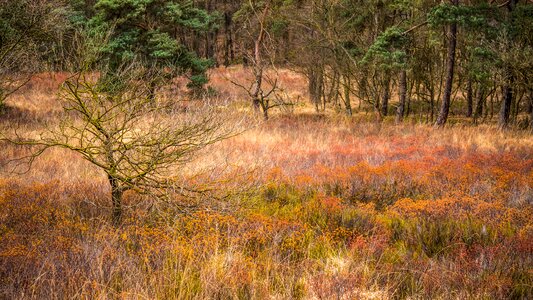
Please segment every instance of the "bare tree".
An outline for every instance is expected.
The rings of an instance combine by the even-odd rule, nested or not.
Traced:
[[[269,111],[274,108],[278,108],[283,111],[287,112],[291,112],[294,106],[298,102],[299,98],[293,101],[286,91],[280,84],[277,78],[273,78],[269,76],[262,69],[261,73],[260,86],[258,90],[257,85],[257,78],[251,81],[247,85],[229,77],[225,78],[236,86],[245,91],[251,99],[254,99],[254,108],[256,112],[262,112],[263,118],[268,121],[269,117]],[[257,103],[258,108],[255,108],[255,103]]]
[[[256,113],[262,113],[265,120],[269,119],[269,110],[275,107],[285,107],[295,105],[288,99],[287,95],[279,85],[277,78],[270,77],[267,73],[267,69],[275,69],[275,55],[276,51],[272,36],[267,30],[269,20],[272,16],[275,4],[275,1],[249,1],[243,5],[238,13],[237,21],[241,24],[241,33],[245,38],[250,47],[243,52],[244,59],[250,63],[250,69],[253,79],[249,85],[229,79],[232,83],[246,91],[251,100],[253,108]]]
[[[60,92],[60,97],[66,115],[57,127],[41,134],[38,138],[16,137],[7,139],[17,144],[34,146],[34,151],[31,156],[25,157],[31,163],[38,156],[51,147],[58,147],[68,149],[78,153],[85,159],[105,172],[111,188],[112,218],[114,224],[120,224],[123,210],[122,205],[122,196],[125,191],[132,190],[142,193],[157,193],[169,188],[186,195],[203,191],[185,186],[179,186],[176,179],[180,171],[178,167],[188,162],[198,150],[232,135],[233,131],[223,126],[220,116],[216,111],[197,101],[185,107],[178,108],[174,103],[154,105],[150,98],[150,87],[142,80],[136,80],[135,75],[127,79],[128,88],[112,93],[103,92],[96,76],[82,72],[65,82]]]

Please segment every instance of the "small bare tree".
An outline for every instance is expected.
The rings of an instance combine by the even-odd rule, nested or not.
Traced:
[[[123,210],[122,205],[122,196],[125,191],[132,190],[142,193],[155,193],[169,188],[188,194],[202,191],[177,184],[176,175],[180,173],[178,167],[189,161],[199,149],[231,136],[233,131],[221,125],[222,120],[215,110],[197,101],[186,107],[176,107],[175,103],[154,105],[150,97],[150,88],[145,80],[135,80],[135,75],[126,80],[129,87],[112,93],[104,92],[106,89],[99,84],[97,76],[85,73],[81,73],[65,82],[59,94],[66,114],[57,127],[41,134],[36,138],[9,138],[10,141],[20,145],[30,145],[36,147],[31,156],[26,157],[30,164],[38,156],[51,147],[59,147],[77,152],[85,159],[105,172],[111,188],[112,218],[114,224],[120,224]]]
[[[288,94],[279,84],[278,80],[270,77],[264,73],[262,69],[259,81],[257,75],[254,75],[254,80],[250,82],[248,86],[233,79],[228,77],[226,79],[236,86],[244,90],[253,101],[254,108],[257,113],[261,111],[265,120],[269,120],[269,111],[274,108],[278,108],[283,111],[292,112],[294,106],[299,99],[295,101],[291,101],[291,98]],[[256,70],[254,67],[254,74]]]
[[[245,48],[243,52],[243,57],[246,63],[250,65],[249,70],[253,78],[248,84],[229,79],[230,82],[244,90],[250,98],[253,108],[257,114],[262,112],[264,119],[268,121],[269,115],[269,110],[276,107],[283,109],[295,105],[290,100],[288,96],[279,85],[276,71],[275,78],[270,77],[267,73],[268,69],[275,69],[276,48],[272,36],[267,30],[271,18],[276,5],[275,1],[254,1],[250,0],[242,5],[241,9],[236,14],[236,20],[241,26],[239,33],[245,37]]]

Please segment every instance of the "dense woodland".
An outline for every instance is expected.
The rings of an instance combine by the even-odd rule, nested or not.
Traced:
[[[0,299],[533,299],[533,2],[529,0],[466,1],[392,0],[0,0]]]
[[[264,70],[274,68],[289,68],[307,77],[309,98],[318,112],[331,108],[349,115],[361,109],[373,109],[378,121],[390,115],[398,122],[409,115],[436,126],[445,126],[449,116],[462,117],[475,123],[496,121],[502,129],[511,124],[518,128],[533,127],[533,85],[531,78],[533,67],[533,4],[529,1],[355,1],[348,0],[290,1],[201,1],[127,0],[16,1],[2,0],[1,48],[2,100],[21,84],[29,73],[41,71],[76,71],[83,67],[103,71],[109,76],[128,60],[136,60],[149,69],[165,70],[165,79],[153,82],[153,90],[175,76],[186,75],[190,80],[189,86],[199,90],[207,83],[206,70],[212,66],[242,64],[249,67],[255,82],[250,86],[242,86],[249,94],[251,104],[266,117],[270,108],[291,102],[278,95],[275,76],[266,76]],[[102,56],[97,62],[80,64],[81,42]]]

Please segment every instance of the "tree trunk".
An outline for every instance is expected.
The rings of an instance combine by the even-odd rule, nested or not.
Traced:
[[[200,34],[201,33],[195,32],[192,41],[192,48],[195,53],[198,53],[198,55],[201,55],[202,51],[201,46],[202,46],[201,41],[202,40]]]
[[[429,91],[430,93],[430,113],[429,111],[430,117],[430,121],[432,124],[434,120],[435,108],[436,104],[434,103],[436,102],[435,99],[436,97],[434,87],[432,84],[431,87]]]
[[[529,124],[530,130],[533,134],[533,89],[532,87],[529,91]]]
[[[340,111],[341,109],[341,104],[339,100],[340,94],[339,90],[341,85],[341,80],[342,78],[340,74],[336,82],[334,82],[335,87],[333,95],[333,106],[334,106],[336,110]]]
[[[472,84],[472,80],[473,79],[469,78],[467,84],[467,98],[466,96],[467,104],[467,108],[466,117],[471,117],[473,113],[473,97]]]
[[[476,104],[473,116],[474,122],[476,125],[477,123],[477,119],[481,116],[483,115],[483,108],[484,92],[484,88],[482,84],[479,85],[476,95]]]
[[[323,94],[323,109],[325,112],[326,104],[329,102],[336,99],[338,92],[338,87],[340,79],[340,73],[335,70],[333,70],[333,75],[331,79],[330,78],[329,90],[326,97],[325,91]]]
[[[311,102],[315,105],[316,111],[319,112],[319,108],[321,101],[322,97],[323,85],[323,78],[322,69],[319,67],[314,67],[314,66],[308,69],[308,80],[309,78],[308,86],[308,90]]]
[[[122,201],[123,189],[120,187],[117,179],[110,175],[108,175],[108,179],[110,183],[111,187],[112,205],[112,221],[115,226],[119,226],[121,224],[122,220],[122,207],[121,205]]]
[[[350,95],[350,81],[348,76],[344,76],[344,99],[345,103],[346,113],[348,116],[352,116],[352,111]]]
[[[265,121],[268,121],[269,117],[268,112],[268,107],[263,107],[263,117]]]
[[[225,22],[224,21],[225,42],[224,63],[226,67],[230,65],[230,64],[234,59],[233,45],[232,32],[231,26],[232,24],[232,17],[230,13],[229,12],[225,12],[224,14],[224,18]]]
[[[533,99],[531,97],[533,97],[533,90],[530,90],[530,100],[527,105],[527,113],[532,113],[533,111]]]
[[[218,30],[215,30],[215,31],[208,33],[206,43],[207,59],[212,59],[217,67],[221,64],[219,64],[218,56],[216,55],[218,51],[217,42]]]
[[[407,107],[405,109],[405,117],[409,117],[409,116],[411,113],[411,101],[412,95],[408,97],[407,98]],[[415,92],[417,96],[416,98],[419,102],[420,101],[420,97],[418,93],[418,90],[420,85],[418,83],[416,86],[416,90]],[[411,88],[412,90],[412,87]]]
[[[322,111],[325,111],[326,107],[326,99],[327,101],[326,92],[326,86],[325,77],[324,73],[322,73],[321,80],[322,84],[322,88],[320,92],[321,98],[322,107]]]
[[[261,101],[260,97],[262,82],[262,75],[263,71],[260,67],[254,70],[255,76],[255,85],[254,90],[252,94],[252,102],[254,110],[256,113],[260,113],[261,109]]]
[[[511,113],[513,117],[513,121],[517,122],[520,111],[522,100],[524,99],[525,93],[522,89],[518,95],[515,94],[513,103],[511,111]]]
[[[381,108],[380,101],[381,103],[379,96],[374,93],[375,100],[374,109],[375,115],[376,113],[377,121],[380,122],[381,120],[381,115],[380,106]]]
[[[455,57],[457,38],[457,22],[452,22],[449,27],[449,41],[447,57],[447,71],[445,88],[440,111],[437,120],[435,124],[436,127],[443,127],[447,120],[449,112],[453,82],[455,61]],[[453,0],[452,2],[454,6],[458,6],[458,0]]]
[[[405,107],[406,98],[407,90],[407,75],[405,70],[402,70],[400,74],[399,85],[399,104],[397,108],[396,115],[396,123],[401,123],[403,119]]]
[[[262,82],[263,68],[261,58],[261,54],[260,47],[262,39],[262,32],[257,39],[254,44],[254,66],[253,64],[255,79],[255,83],[254,90],[252,94],[252,102],[255,112],[258,113],[260,112],[260,95],[262,87]]]
[[[152,104],[155,104],[156,94],[157,83],[156,82],[152,80],[149,84],[148,97],[148,101],[149,99]]]
[[[499,128],[504,129],[508,127],[511,107],[513,100],[513,92],[514,76],[510,65],[507,61],[505,68],[506,85],[503,88],[503,98],[499,116]],[[507,4],[507,8],[509,15],[509,20],[511,24],[513,21],[512,14],[517,0],[510,0]],[[507,37],[507,51],[511,51],[512,43],[510,33],[508,30]]]
[[[254,43],[254,49],[253,64],[255,79],[255,86],[254,90],[252,94],[252,102],[254,109],[256,113],[260,113],[261,107],[263,107],[263,114],[265,114],[269,107],[265,107],[264,103],[262,87],[263,71],[264,66],[263,64],[262,57],[261,48],[265,33],[264,24],[267,14],[269,10],[269,4],[267,4],[264,9],[260,21],[260,29],[257,37]]]
[[[495,100],[499,101],[498,96],[497,97],[495,90],[494,93],[490,95],[490,111],[487,111],[487,108],[485,113],[486,117],[484,118],[488,117],[490,121],[491,120],[493,119],[495,109],[494,108],[494,97],[498,98]]]
[[[218,57],[217,59],[216,52],[217,41],[218,31],[218,27],[214,27],[216,28],[212,28],[206,32],[205,41],[205,58],[210,59],[212,59],[217,67],[219,66]],[[213,12],[213,8],[212,1],[208,0],[210,1],[206,1],[205,5],[205,9],[208,13],[212,13]]]
[[[384,89],[383,94],[381,110],[381,114],[383,117],[387,116],[388,112],[388,107],[390,96],[390,77],[387,75],[386,74],[387,77],[385,81]]]
[[[508,74],[508,77],[507,82],[503,89],[503,98],[499,116],[499,127],[500,129],[504,129],[508,127],[511,108],[512,103],[513,99],[513,90],[512,85],[514,81],[514,79],[512,75]]]

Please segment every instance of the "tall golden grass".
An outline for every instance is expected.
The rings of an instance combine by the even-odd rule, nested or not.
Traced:
[[[533,136],[520,132],[501,132],[489,125],[474,127],[460,124],[441,130],[410,122],[398,126],[361,121],[364,116],[349,119],[331,114],[315,115],[304,105],[291,115],[277,114],[271,121],[256,123],[241,135],[206,149],[187,169],[198,170],[214,165],[213,173],[203,175],[219,181],[219,192],[228,197],[224,200],[202,199],[201,205],[185,210],[171,204],[147,205],[142,195],[126,194],[127,215],[122,228],[114,228],[109,221],[109,188],[105,176],[77,155],[61,150],[51,150],[39,158],[27,173],[16,175],[3,166],[0,182],[0,299],[386,299],[390,298],[433,299],[531,299],[533,295]],[[41,76],[10,100],[0,122],[1,130],[32,134],[55,122],[60,114],[55,92],[58,84],[66,75],[60,74],[53,78]],[[243,77],[245,72],[237,68],[233,70],[221,69],[212,74],[212,86],[237,107],[246,108],[246,98],[224,80],[225,76]],[[284,85],[295,95],[306,95],[303,79],[292,73],[283,71]],[[0,157],[2,164],[26,150],[4,143]]]

